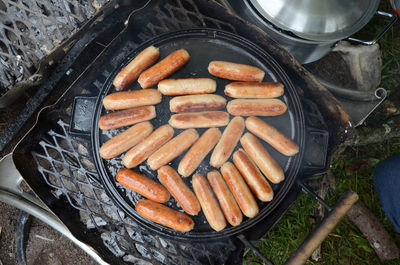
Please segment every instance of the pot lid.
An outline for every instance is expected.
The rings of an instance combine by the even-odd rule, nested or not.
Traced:
[[[247,0],[251,6],[257,10],[263,17],[276,26],[282,29],[290,31],[296,35],[303,38],[313,40],[338,40],[346,38],[357,32],[368,23],[378,8],[379,0],[285,0]]]

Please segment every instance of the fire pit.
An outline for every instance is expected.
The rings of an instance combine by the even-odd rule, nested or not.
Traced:
[[[166,3],[162,1],[153,0],[148,2],[145,6],[134,11],[129,17],[126,28],[120,32],[104,31],[98,35],[106,39],[112,40],[96,58],[86,58],[85,54],[74,57],[75,61],[88,66],[83,70],[75,63],[68,69],[61,73],[61,79],[78,72],[71,83],[56,82],[49,84],[47,102],[55,102],[55,104],[42,110],[35,121],[35,116],[19,126],[27,129],[34,121],[34,126],[17,145],[12,154],[12,161],[25,180],[40,199],[68,228],[74,237],[95,249],[104,261],[115,264],[122,262],[168,264],[231,264],[240,263],[244,245],[263,236],[279,221],[295,200],[302,188],[301,179],[325,171],[329,165],[330,159],[351,128],[351,124],[348,116],[329,92],[323,87],[290,55],[273,41],[262,31],[231,14],[223,7],[213,1],[201,0],[176,0]],[[179,237],[165,236],[155,233],[140,224],[116,205],[105,190],[95,166],[92,142],[90,138],[92,117],[96,99],[110,75],[118,69],[125,59],[130,54],[145,41],[162,34],[183,29],[206,28],[241,36],[258,46],[275,59],[294,85],[294,90],[300,97],[305,120],[305,149],[299,172],[294,178],[298,184],[292,185],[282,200],[265,216],[239,233],[208,239],[206,243],[201,240],[183,240]],[[111,12],[110,16],[116,16],[127,11],[120,7]],[[36,107],[43,106],[44,96],[41,101],[31,102]]]

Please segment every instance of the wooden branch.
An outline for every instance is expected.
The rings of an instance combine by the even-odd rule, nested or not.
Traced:
[[[368,240],[371,246],[375,251],[380,260],[388,260],[395,259],[399,258],[399,249],[383,226],[379,221],[370,211],[364,204],[362,201],[357,201],[353,206],[348,212],[347,215],[360,230],[362,233]]]

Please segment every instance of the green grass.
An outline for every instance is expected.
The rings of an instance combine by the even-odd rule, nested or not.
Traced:
[[[382,223],[400,247],[400,234],[396,232],[384,213],[381,209],[378,197],[373,187],[372,172],[377,163],[391,155],[400,152],[400,139],[392,139],[383,143],[375,144],[362,147],[347,147],[334,157],[331,164],[331,170],[336,180],[336,190],[330,192],[327,196],[328,204],[333,205],[344,191],[349,190],[355,191],[359,194],[360,198]],[[282,264],[307,236],[313,227],[314,220],[312,215],[310,214],[317,205],[315,201],[306,195],[301,194],[293,206],[280,222],[266,237],[261,239],[257,245],[261,252],[275,264]],[[347,264],[360,264],[375,265],[379,264],[400,265],[400,259],[384,262],[380,261],[366,239],[352,222],[346,217],[332,232],[323,243],[321,249],[322,258],[318,262],[310,260],[306,264]],[[398,90],[400,86],[400,25],[399,20],[392,29],[383,36],[379,42],[382,52],[382,62],[383,60],[381,86],[388,90],[389,96]],[[375,18],[358,36],[367,38],[372,36],[381,29],[384,22]],[[365,125],[372,126],[381,125],[389,119],[379,108],[368,119]],[[245,256],[243,262],[247,265],[264,264],[253,252],[249,251]],[[391,11],[388,1],[381,1],[380,10]]]
[[[333,205],[344,191],[349,190],[355,191],[359,194],[360,198],[382,223],[400,247],[400,234],[396,233],[392,225],[380,207],[378,196],[373,187],[372,172],[377,162],[393,154],[400,152],[400,139],[393,139],[384,143],[354,148],[349,147],[340,154],[336,155],[332,162],[331,170],[335,177],[337,189],[328,193],[327,200],[329,204]],[[307,236],[312,229],[313,218],[310,214],[317,205],[315,201],[307,195],[301,194],[292,208],[276,227],[264,238],[259,241],[257,245],[261,252],[275,264],[282,264]],[[323,243],[321,251],[323,257],[318,262],[310,260],[306,264],[375,264],[400,264],[400,260],[380,262],[367,240],[362,235],[356,226],[346,217],[332,232]],[[262,264],[259,258],[250,251],[245,255],[244,264]],[[353,171],[349,168],[355,165],[358,161],[363,161],[362,165]]]

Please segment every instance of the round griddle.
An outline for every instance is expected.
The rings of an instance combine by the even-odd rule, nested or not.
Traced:
[[[102,91],[98,97],[93,120],[92,145],[97,169],[107,192],[117,206],[143,226],[152,231],[167,237],[182,240],[195,240],[200,241],[220,238],[237,235],[248,229],[268,216],[285,197],[295,180],[301,163],[304,149],[305,130],[304,117],[299,98],[293,85],[283,70],[270,55],[256,45],[241,37],[224,31],[200,28],[176,31],[161,35],[144,43],[127,58],[124,63],[113,72],[105,82]],[[179,49],[186,49],[191,57],[188,63],[168,78],[207,77],[213,78],[217,83],[217,94],[224,96],[229,101],[233,99],[224,94],[224,86],[232,81],[214,77],[208,73],[207,68],[210,61],[221,60],[257,66],[264,70],[266,74],[263,81],[281,82],[286,90],[281,98],[287,105],[288,109],[285,114],[273,117],[260,117],[294,140],[300,146],[300,151],[296,156],[286,157],[261,140],[265,147],[283,169],[285,173],[285,180],[276,185],[271,183],[275,194],[272,202],[261,202],[257,200],[260,210],[258,215],[250,219],[244,216],[244,220],[240,225],[233,227],[228,224],[224,230],[217,232],[211,228],[202,212],[192,217],[195,223],[194,229],[186,233],[179,232],[155,223],[139,215],[135,210],[135,204],[142,196],[124,187],[117,182],[115,177],[119,169],[124,167],[122,162],[123,154],[111,160],[102,159],[99,154],[100,146],[112,137],[123,131],[129,127],[110,130],[99,130],[98,121],[101,116],[107,113],[102,104],[102,99],[107,95],[116,91],[112,83],[118,72],[134,58],[137,54],[150,45],[154,45],[160,49],[160,61],[172,52]],[[151,121],[155,129],[162,125],[167,124],[170,117],[169,102],[172,96],[163,96],[161,104],[156,105],[157,117]],[[152,171],[145,162],[132,169],[154,180],[158,181],[157,171]],[[209,171],[216,169],[209,165],[211,151],[195,172],[206,176]],[[179,211],[183,212],[173,197],[165,205]],[[168,164],[176,170],[186,151],[181,155]],[[141,89],[139,83],[135,82],[124,90],[132,90]],[[182,180],[192,189],[191,176]],[[183,131],[175,128],[174,137]],[[197,129],[200,135],[207,129]],[[241,147],[239,142],[234,151]],[[221,133],[226,127],[220,127]]]

